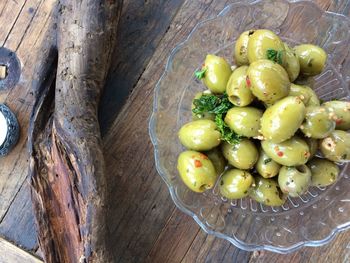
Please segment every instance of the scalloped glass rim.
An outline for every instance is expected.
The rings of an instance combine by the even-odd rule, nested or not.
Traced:
[[[237,247],[246,251],[265,250],[284,254],[292,252],[304,246],[313,247],[324,245],[331,241],[339,231],[343,231],[350,228],[350,221],[341,225],[339,225],[330,231],[329,235],[320,240],[310,240],[298,242],[290,246],[282,247],[278,247],[266,244],[249,244],[233,236],[229,236],[220,232],[210,229],[198,216],[198,215],[186,207],[178,197],[173,186],[166,175],[166,173],[160,163],[159,154],[159,149],[156,132],[156,113],[158,109],[158,96],[161,82],[172,67],[173,59],[176,54],[189,40],[196,31],[203,25],[209,22],[225,15],[230,9],[243,5],[252,5],[257,3],[264,2],[264,0],[258,0],[256,1],[250,1],[234,3],[227,6],[215,17],[201,21],[196,25],[186,39],[175,47],[172,51],[167,61],[165,69],[161,77],[157,83],[154,92],[153,111],[150,118],[149,125],[149,132],[152,143],[154,147],[154,153],[156,169],[168,187],[171,197],[176,206],[183,212],[192,217],[205,232],[214,236],[225,239]],[[284,0],[285,2],[292,3],[302,3],[306,2],[311,5],[320,12],[322,12],[332,16],[336,16],[346,21],[350,26],[350,19],[343,15],[329,11],[325,12],[318,7],[314,2],[302,0],[292,1]]]

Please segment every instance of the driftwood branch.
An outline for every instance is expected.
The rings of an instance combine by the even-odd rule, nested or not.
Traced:
[[[114,45],[117,25],[122,3],[118,0],[66,0],[59,3],[58,14],[58,61],[53,59],[48,67],[46,79],[37,93],[36,103],[32,114],[29,135],[30,165],[30,177],[32,188],[32,196],[38,228],[39,243],[46,262],[112,262],[111,253],[107,250],[106,241],[106,182],[104,174],[104,161],[101,145],[100,132],[97,117],[97,112],[100,96],[107,74]]]

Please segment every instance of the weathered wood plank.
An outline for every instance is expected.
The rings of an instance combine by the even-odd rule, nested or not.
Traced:
[[[3,263],[42,263],[42,261],[25,251],[19,248],[7,241],[1,238],[0,239],[0,262]]]
[[[110,217],[111,227],[111,242],[115,251],[115,256],[122,262],[131,262],[143,259],[151,249],[174,207],[164,184],[159,178],[154,168],[153,150],[148,137],[147,125],[153,99],[153,89],[162,72],[170,50],[186,37],[199,21],[217,14],[226,5],[225,1],[219,4],[215,1],[186,1],[179,11],[145,71],[118,117],[105,141],[106,157],[108,168],[111,200],[119,200],[113,205]],[[182,259],[187,250],[180,247],[181,251],[167,250],[180,257],[172,260]],[[148,259],[152,262],[155,251],[160,251],[163,247],[159,241],[157,247],[149,255]],[[180,242],[191,243],[191,234]],[[170,258],[171,256],[164,255],[159,258]],[[199,230],[198,226],[194,224],[195,231]],[[173,237],[163,236],[164,240]],[[165,229],[166,233],[172,232]]]
[[[36,229],[32,207],[29,184],[25,182],[19,191],[1,223],[0,224],[0,232],[2,236],[14,243],[23,248],[34,252],[38,248],[37,240]]]
[[[4,46],[3,45],[7,38],[13,26],[21,12],[22,9],[26,1],[24,0],[19,0],[17,1],[1,1],[0,6],[0,19],[1,23],[0,38],[0,46]]]
[[[139,78],[148,63],[160,41],[163,37],[167,29],[183,0],[163,0],[165,1],[151,0],[148,1],[142,0],[123,1],[123,8],[121,20],[118,26],[117,43],[114,53],[113,63],[109,73],[109,76],[105,87],[100,106],[100,116],[99,116],[102,133],[105,134],[130,93],[136,85]]]
[[[0,234],[29,250],[37,248],[36,234],[33,222],[33,217],[30,198],[28,194],[28,187],[25,182],[28,170],[26,138],[29,121],[29,116],[32,109],[33,101],[33,94],[31,88],[35,86],[35,80],[40,77],[36,75],[36,70],[40,64],[44,64],[45,53],[52,40],[47,31],[51,28],[52,24],[48,23],[55,0],[27,0],[17,15],[19,17],[11,28],[11,32],[7,32],[8,36],[4,46],[15,51],[22,64],[22,74],[18,85],[12,89],[0,92],[0,102],[5,103],[12,109],[17,116],[21,129],[21,135],[20,140],[11,154],[0,160],[0,194],[1,198],[0,207]],[[12,18],[12,13],[3,8],[3,12],[0,18],[0,23],[4,24]],[[5,1],[9,9],[16,10],[16,6],[21,1]],[[2,26],[0,30],[0,35],[4,33],[4,29]]]
[[[27,20],[32,20],[32,23],[26,32],[30,34],[25,34],[24,38],[16,52],[23,66],[20,81],[17,86],[10,90],[1,91],[0,96],[0,101],[7,104],[13,111],[16,115],[20,124],[21,130],[20,139],[17,145],[9,155],[0,159],[0,194],[1,198],[0,207],[0,220],[6,212],[15,195],[21,186],[27,174],[28,165],[27,160],[27,153],[26,144],[27,130],[29,122],[29,116],[32,108],[33,98],[31,91],[32,81],[38,76],[34,76],[34,71],[35,65],[43,62],[37,59],[38,54],[50,25],[46,22],[51,15],[52,8],[55,0],[43,0],[44,5],[40,5],[35,17],[26,16],[26,20],[18,19],[12,29],[17,32],[18,28],[26,25]],[[8,47],[6,41],[4,46],[10,48],[17,48],[15,39],[11,39]],[[38,2],[37,0],[28,0],[26,4],[27,7],[36,6]],[[12,13],[0,16],[0,23],[6,22],[7,17]],[[9,1],[9,6],[12,2],[16,5],[14,1]],[[28,12],[24,8],[20,11]],[[49,42],[47,38],[45,42]]]

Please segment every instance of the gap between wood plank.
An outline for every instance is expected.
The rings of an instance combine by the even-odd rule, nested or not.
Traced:
[[[3,46],[5,46],[5,44],[9,37],[14,27],[17,22],[17,21],[20,16],[20,14],[21,14],[26,3],[26,0],[23,3],[23,4],[14,22],[11,27],[9,32],[6,37],[4,41]]]

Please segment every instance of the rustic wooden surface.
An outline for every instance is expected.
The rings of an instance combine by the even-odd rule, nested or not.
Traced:
[[[118,45],[115,49],[115,57],[106,88],[100,113],[103,131],[105,135],[104,146],[109,178],[109,195],[112,202],[112,208],[109,214],[109,228],[110,248],[114,253],[115,262],[350,262],[350,232],[341,233],[329,244],[320,248],[304,248],[294,253],[283,255],[263,251],[251,253],[243,251],[224,241],[205,234],[191,218],[176,209],[170,197],[166,186],[156,172],[153,157],[153,148],[148,135],[148,121],[152,106],[154,86],[161,75],[170,52],[176,45],[184,39],[199,21],[216,15],[225,5],[236,1],[190,0],[124,0],[122,15],[118,30]],[[0,234],[18,246],[11,246],[17,255],[22,255],[23,251],[19,247],[40,255],[37,245],[28,185],[26,181],[27,167],[26,137],[29,115],[34,100],[29,90],[33,79],[39,77],[34,75],[34,65],[42,62],[36,58],[46,36],[54,0],[10,0],[0,2],[0,43],[6,47],[16,51],[23,65],[21,81],[12,91],[0,91],[0,103],[5,102],[17,115],[21,124],[21,141],[10,155],[0,161]],[[316,0],[323,9],[334,10],[350,15],[350,5],[348,1]],[[0,262],[32,262],[14,258],[9,251],[9,242],[0,242]]]

